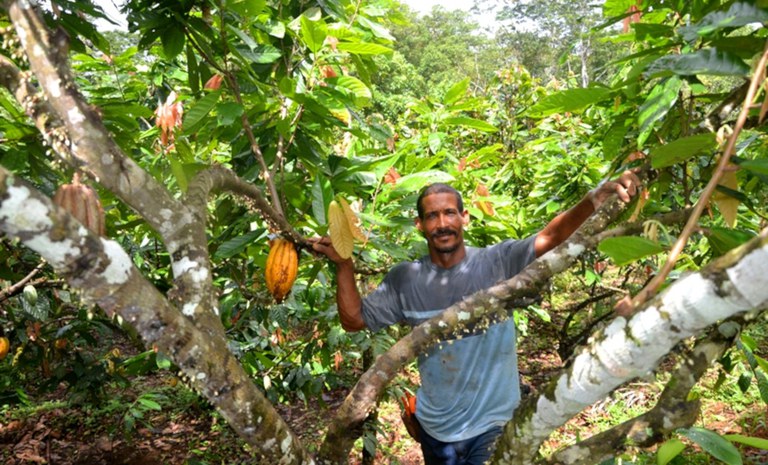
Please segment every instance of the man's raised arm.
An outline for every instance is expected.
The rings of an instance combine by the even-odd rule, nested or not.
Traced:
[[[330,260],[336,264],[337,270],[337,289],[336,293],[338,310],[342,327],[347,331],[359,331],[366,328],[366,326],[362,318],[362,300],[357,287],[354,274],[354,263],[351,258],[345,259],[339,256],[328,237],[324,237],[316,239],[311,239],[313,250],[326,256]]]
[[[534,243],[536,258],[562,243],[596,210],[611,195],[616,193],[623,202],[629,202],[634,195],[639,191],[640,181],[633,171],[626,171],[615,180],[606,182],[591,191],[576,205],[570,209],[559,214],[552,220],[538,233]]]

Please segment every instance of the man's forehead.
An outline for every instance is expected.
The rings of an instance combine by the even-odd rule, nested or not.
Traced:
[[[443,209],[451,208],[456,209],[458,208],[458,200],[455,194],[447,192],[440,192],[427,195],[422,200],[422,205],[425,211]]]

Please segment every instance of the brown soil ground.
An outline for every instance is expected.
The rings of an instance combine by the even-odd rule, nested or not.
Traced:
[[[148,424],[136,428],[130,437],[115,431],[114,425],[92,422],[87,410],[71,408],[55,408],[31,415],[27,418],[10,420],[8,411],[0,411],[0,462],[9,465],[34,464],[77,465],[134,465],[227,464],[256,463],[231,430],[202,401],[175,412],[160,411],[147,418]],[[321,399],[278,406],[279,412],[312,450],[320,443],[326,425],[346,395],[345,389],[325,393]],[[708,400],[706,405],[705,426],[724,434],[737,433],[768,439],[768,414],[763,403],[757,407]],[[380,407],[381,430],[378,435],[379,446],[375,464],[417,465],[422,463],[419,445],[408,436],[399,418],[400,408],[393,403],[384,403]],[[655,383],[638,383],[630,389],[620,390],[614,397],[594,406],[572,420],[546,447],[555,448],[604,425],[610,416],[611,402],[648,404],[659,391]],[[561,367],[561,362],[555,350],[551,325],[547,328],[533,322],[529,331],[538,337],[524,338],[520,350],[522,379],[535,390],[551,374]],[[146,389],[173,384],[173,376],[166,372],[134,380],[132,387],[139,393]],[[767,452],[746,448],[743,452],[746,464],[767,464]],[[361,464],[361,446],[350,454],[350,464]],[[50,400],[64,397],[64,391],[51,395]],[[187,389],[180,384],[173,389]]]

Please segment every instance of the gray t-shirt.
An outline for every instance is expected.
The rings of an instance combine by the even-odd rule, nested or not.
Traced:
[[[417,394],[417,416],[422,426],[429,435],[444,442],[453,442],[472,438],[510,420],[520,398],[514,323],[511,318],[492,325],[487,330],[438,344],[419,356],[419,368],[422,385]],[[535,258],[534,236],[521,240],[508,240],[487,248],[467,247],[467,255],[460,263],[448,269],[437,267],[427,255],[417,261],[400,263],[391,270],[377,289],[363,300],[362,311],[364,322],[373,332],[400,321],[416,325],[442,312],[448,307],[470,295],[516,275]]]

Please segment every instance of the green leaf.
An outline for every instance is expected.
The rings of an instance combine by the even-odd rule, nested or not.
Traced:
[[[756,380],[757,380],[758,390],[761,396],[763,403],[768,404],[768,377],[761,371],[755,369],[754,372]]]
[[[608,17],[618,16],[624,14],[632,6],[636,6],[637,4],[636,0],[606,0],[603,6],[603,16]]]
[[[650,155],[653,168],[658,169],[674,165],[686,161],[692,157],[705,151],[714,149],[716,146],[716,135],[712,133],[704,133],[678,139],[668,144],[656,147],[650,151]]]
[[[654,242],[644,238],[635,236],[623,236],[621,237],[607,238],[600,243],[598,247],[599,251],[607,255],[618,265],[625,265],[646,256],[653,255],[664,251],[664,248]]]
[[[428,144],[432,153],[435,154],[439,151],[442,146],[444,137],[445,137],[445,133],[431,133],[428,137]]]
[[[453,85],[446,93],[443,99],[443,103],[448,106],[452,105],[465,96],[470,84],[470,80],[471,79],[467,78]]]
[[[426,185],[437,182],[441,182],[448,183],[454,181],[454,177],[442,171],[432,171],[430,170],[416,173],[404,176],[399,179],[394,189],[399,192],[417,192]]]
[[[375,55],[392,53],[393,50],[382,45],[368,43],[346,42],[342,42],[337,45],[337,49],[343,51],[354,54],[363,55]]]
[[[272,45],[266,44],[261,44],[253,50],[242,47],[237,47],[236,52],[245,60],[251,63],[262,64],[271,64],[278,60],[281,56],[281,51]]]
[[[691,427],[691,428],[678,430],[678,433],[686,437],[696,443],[705,451],[714,457],[730,465],[742,465],[742,461],[740,453],[731,443],[715,432],[699,427]]]
[[[183,124],[184,134],[188,135],[194,132],[202,121],[210,112],[216,104],[221,94],[221,90],[217,90],[208,94],[193,104],[189,110],[184,114]]]
[[[445,118],[442,122],[448,125],[452,125],[465,127],[479,130],[485,132],[494,132],[498,131],[498,128],[491,124],[484,121],[468,117],[448,117],[450,118]]]
[[[699,37],[703,37],[726,28],[734,28],[756,23],[765,23],[768,19],[768,12],[759,8],[755,5],[747,2],[736,2],[731,5],[728,11],[721,11],[717,10],[709,13],[697,23],[688,27],[681,27],[680,32],[686,41],[694,41]]]
[[[768,176],[768,159],[756,159],[754,160],[745,160],[738,163],[739,166],[753,173]]]
[[[755,437],[751,437],[738,434],[731,434],[722,436],[726,439],[732,442],[743,444],[750,447],[766,450],[768,450],[768,439],[759,438]]]
[[[621,148],[624,143],[624,139],[628,133],[629,127],[625,118],[622,118],[612,125],[608,130],[603,138],[603,152],[609,159],[613,159],[617,157],[621,154]]]
[[[677,438],[673,438],[666,441],[658,448],[657,455],[657,465],[665,465],[679,455],[685,448],[685,444]]]
[[[368,105],[372,97],[371,91],[369,87],[364,84],[361,80],[351,76],[343,76],[336,78],[332,81],[336,87],[340,88],[352,95],[352,96],[356,106],[361,107]]]
[[[245,18],[250,18],[258,16],[264,9],[266,5],[266,0],[236,0],[233,2],[228,2],[227,7],[236,12],[241,16]]]
[[[140,397],[137,401],[145,407],[150,409],[153,410],[161,411],[162,409],[161,405],[153,400],[149,399],[145,397]]]
[[[361,15],[357,15],[357,22],[362,26],[371,31],[373,35],[379,38],[391,41],[395,41],[396,40],[390,33],[388,29],[380,24],[376,23]]]
[[[301,36],[308,48],[314,53],[321,49],[326,36],[325,24],[320,22],[310,20],[307,16],[303,15],[301,17]]]
[[[172,152],[167,155],[171,165],[171,169],[174,176],[181,191],[182,192],[186,192],[188,187],[188,180],[182,163]]]
[[[328,206],[334,195],[330,181],[326,178],[322,176],[316,176],[312,188],[312,209],[313,215],[318,224],[323,225],[327,224],[326,213]]]
[[[654,87],[651,91],[648,97],[639,109],[638,122],[640,129],[640,133],[638,137],[638,146],[641,147],[649,135],[653,128],[654,123],[662,119],[677,101],[679,91],[683,81],[677,77],[670,77]]]
[[[530,108],[528,112],[531,117],[542,117],[556,113],[569,112],[576,112],[588,106],[604,100],[612,93],[611,89],[599,87],[592,87],[590,88],[569,89],[545,97]]]
[[[234,238],[220,244],[213,255],[216,260],[223,260],[234,256],[246,250],[249,245],[262,239],[267,236],[267,231],[264,229],[258,229]]]
[[[244,110],[243,105],[236,102],[224,102],[217,105],[216,108],[218,117],[218,121],[221,126],[228,126],[236,122],[239,122]]]
[[[658,59],[651,63],[646,71],[646,77],[666,76],[672,74],[684,76],[699,75],[744,76],[749,74],[750,68],[745,62],[733,54],[712,48],[708,48],[691,53],[665,56]]]
[[[185,38],[183,30],[174,24],[173,24],[164,30],[161,36],[161,40],[165,57],[170,60],[174,58],[184,50]]]
[[[708,234],[706,236],[715,256],[720,256],[733,249],[745,243],[754,237],[754,233],[734,229],[715,227],[711,227]]]

